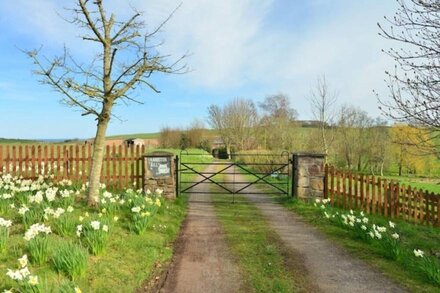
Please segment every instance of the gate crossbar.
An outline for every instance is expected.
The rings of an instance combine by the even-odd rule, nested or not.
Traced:
[[[219,174],[233,166],[233,163],[232,163],[228,166],[217,172],[208,177],[204,175],[204,173],[198,171],[184,163],[182,163],[182,165],[191,170],[195,173],[193,174],[197,174],[203,177],[204,179],[201,181],[197,182],[181,191],[182,193],[198,185],[203,183],[208,180],[227,191],[229,193],[234,193],[231,190],[218,183],[211,179],[213,177],[218,174]]]
[[[288,192],[284,190],[264,179],[267,177],[271,175],[271,174],[284,168],[288,165],[287,164],[277,169],[272,171],[272,173],[269,173],[264,176],[261,177],[257,175],[251,171],[245,168],[238,164],[237,165],[237,166],[246,172],[258,178],[258,179],[254,181],[249,183],[245,186],[236,191],[237,194],[241,192],[243,190],[254,184],[258,183],[259,181],[263,181],[267,184],[279,190],[282,194],[286,194]]]

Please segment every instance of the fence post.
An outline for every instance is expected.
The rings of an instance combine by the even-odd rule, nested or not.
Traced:
[[[290,159],[289,162],[291,165],[291,171],[290,178],[291,184],[290,189],[290,196],[293,197],[295,196],[295,173],[296,175],[295,168],[295,158],[294,154],[292,154]]]
[[[175,184],[176,188],[175,193],[176,191],[176,197],[179,197],[179,187],[180,189],[179,182],[179,157],[177,154],[175,157],[174,169],[175,167]]]
[[[293,156],[293,194],[301,199],[310,200],[316,198],[325,198],[325,171],[324,164],[325,156],[324,154],[302,153],[295,153]]]
[[[437,202],[437,226],[440,227],[440,196],[436,196]]]
[[[325,164],[325,168],[324,183],[324,198],[329,198],[328,186],[329,178],[329,168],[328,164]]]

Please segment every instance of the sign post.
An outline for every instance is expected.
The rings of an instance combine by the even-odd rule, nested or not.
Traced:
[[[143,166],[143,180],[144,184],[143,185],[144,191],[151,190],[149,191],[153,192],[157,189],[163,190],[163,196],[170,199],[175,199],[176,197],[175,162],[173,153],[165,152],[155,152],[144,155]]]

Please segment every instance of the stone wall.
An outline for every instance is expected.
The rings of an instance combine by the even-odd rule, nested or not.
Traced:
[[[324,190],[325,170],[324,163],[325,155],[321,154],[295,153],[297,154],[293,154],[293,191],[294,195],[301,199],[310,200],[316,198],[324,198]]]
[[[143,185],[144,191],[149,190],[153,192],[157,189],[163,190],[163,197],[170,199],[176,199],[176,185],[175,172],[176,168],[175,163],[175,158],[174,154],[165,152],[156,152],[145,155],[143,161]],[[155,176],[148,167],[148,160],[151,158],[169,158],[170,162],[170,176]]]

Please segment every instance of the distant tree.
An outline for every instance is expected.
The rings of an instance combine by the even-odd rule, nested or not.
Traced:
[[[180,146],[180,140],[182,131],[180,129],[168,127],[164,127],[160,129],[159,139],[159,143],[162,148],[179,148]]]
[[[259,108],[263,111],[263,115],[269,117],[290,120],[295,120],[298,115],[297,111],[291,107],[290,101],[287,95],[281,93],[279,94],[266,96],[263,102],[259,103]]]
[[[330,91],[324,75],[318,78],[315,88],[311,90],[309,99],[314,119],[318,121],[318,126],[320,134],[320,142],[322,150],[326,156],[326,163],[328,158],[330,145],[331,145],[334,139],[334,135],[330,136],[329,131],[330,126],[334,123],[334,119],[336,115],[335,106],[337,99],[337,93]]]
[[[206,140],[207,132],[204,125],[203,121],[199,120],[200,119],[196,119],[191,122],[191,123],[187,130],[185,131],[189,141],[189,143],[191,147],[200,148],[201,142],[204,140]]]
[[[370,130],[373,124],[373,119],[369,117],[368,113],[358,108],[348,105],[343,105],[339,112],[337,123],[339,135],[339,147],[341,154],[345,161],[345,166],[350,169],[356,168],[359,172],[364,169],[368,160],[367,156],[370,142],[369,140]]]
[[[274,150],[275,149],[290,149],[292,142],[294,133],[292,130],[294,122],[298,115],[296,110],[291,105],[289,97],[286,95],[281,93],[279,94],[266,96],[263,102],[259,103],[259,107],[262,113],[262,116],[260,120],[260,130],[259,135],[261,143],[265,148]]]
[[[184,150],[190,147],[191,145],[190,139],[189,138],[187,134],[187,133],[184,132],[180,134],[180,137],[179,146],[181,150]]]
[[[66,48],[60,57],[48,58],[40,56],[40,52],[36,50],[26,52],[37,67],[36,74],[41,77],[41,83],[48,85],[61,94],[63,102],[67,105],[79,109],[83,116],[92,115],[96,117],[97,128],[93,146],[93,156],[90,170],[88,192],[88,205],[96,205],[97,203],[104,150],[105,136],[108,124],[111,119],[113,106],[120,102],[138,102],[129,93],[138,86],[145,85],[154,92],[159,93],[149,79],[154,73],[179,73],[184,72],[185,65],[179,65],[184,56],[172,62],[167,63],[168,55],[161,55],[158,51],[159,47],[152,42],[165,23],[169,20],[172,14],[156,28],[150,32],[146,32],[144,22],[140,20],[141,14],[136,11],[128,20],[122,21],[117,20],[115,14],[107,15],[103,0],[76,0],[77,6],[73,9],[74,17],[70,22],[77,25],[80,29],[87,32],[81,37],[84,41],[99,44],[99,52],[87,63],[75,59]]]
[[[209,139],[207,138],[203,138],[205,139],[202,139],[196,147],[197,148],[204,150],[209,153],[211,152],[211,143]]]
[[[425,129],[412,127],[412,126],[404,124],[396,124],[391,129],[391,138],[393,145],[392,151],[398,166],[398,172],[399,176],[402,176],[404,172],[409,173],[419,173],[425,169],[426,163],[427,156],[421,156],[418,146],[420,144],[419,140],[423,140],[428,141],[429,132]]]
[[[226,113],[225,113],[224,109],[217,105],[212,105],[208,107],[208,123],[212,128],[216,130],[225,145],[226,153],[229,155],[231,152],[231,146],[233,142],[233,136],[231,128],[227,120],[228,118]]]
[[[391,145],[392,145],[389,132],[389,128],[386,121],[377,117],[373,122],[373,125],[369,128],[368,147],[367,153],[370,170],[374,176],[377,171],[382,177],[384,174],[385,168],[390,164],[391,158],[390,159]]]
[[[399,122],[403,122],[425,127],[433,131],[429,138],[438,141],[436,137],[440,135],[440,50],[440,1],[410,0],[397,0],[398,8],[393,18],[385,18],[389,25],[385,26],[378,23],[380,35],[401,45],[402,47],[385,51],[397,62],[395,72],[386,72],[389,79],[388,85],[391,96],[391,101],[378,100],[383,104],[381,108],[385,114]]]
[[[230,154],[231,146],[234,145],[237,150],[245,150],[251,148],[255,143],[255,132],[258,121],[258,116],[255,105],[251,100],[236,98],[224,106],[220,107],[216,105],[211,105],[208,109],[208,122],[210,126],[218,132],[225,144],[228,154]]]

